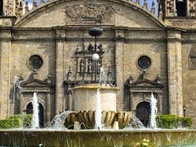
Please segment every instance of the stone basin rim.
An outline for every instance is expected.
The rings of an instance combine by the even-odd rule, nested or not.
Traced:
[[[101,133],[101,132],[118,133],[138,133],[136,132],[141,133],[141,132],[146,133],[151,133],[155,132],[154,133],[158,132],[163,133],[171,133],[186,132],[193,133],[191,132],[196,132],[196,129],[121,129],[117,130],[113,129],[106,129],[98,130],[94,129],[74,130],[70,130],[62,129],[64,130],[52,129],[2,129],[1,128],[0,133],[13,132],[41,132],[45,133],[50,132],[71,132],[75,133],[80,132],[97,132]]]

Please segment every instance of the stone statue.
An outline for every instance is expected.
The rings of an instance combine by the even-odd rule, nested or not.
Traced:
[[[90,52],[91,50],[92,52],[94,48],[92,44],[90,43],[88,47],[88,51]]]
[[[80,61],[80,72],[82,72],[83,74],[84,70],[84,60],[82,58]]]
[[[52,79],[50,74],[48,74],[44,81],[47,83],[52,83]]]
[[[36,76],[39,74],[35,71],[37,70],[33,70],[33,72],[29,75],[28,80],[28,81],[34,79],[38,78]]]
[[[159,73],[154,81],[158,83],[161,83],[161,79],[159,75]]]
[[[146,70],[143,70],[142,74],[141,75],[142,80],[146,79],[146,73],[147,75]]]
[[[128,83],[129,85],[132,84],[134,80],[132,76],[130,74],[130,77],[128,79]]]
[[[103,52],[103,48],[102,44],[99,44],[98,47],[98,51]]]
[[[90,58],[88,61],[88,73],[91,73],[92,71],[92,60]]]

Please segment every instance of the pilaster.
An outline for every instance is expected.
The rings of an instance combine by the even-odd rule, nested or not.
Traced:
[[[65,106],[64,97],[64,85],[63,87],[64,75],[65,75],[64,72],[64,40],[60,38],[63,37],[64,37],[64,31],[60,30],[57,30],[56,33],[56,39],[57,37],[56,44],[56,82],[55,86],[56,84],[55,101],[55,108],[56,106],[55,111],[56,109],[55,113],[58,114],[60,112],[64,111],[64,104]]]
[[[124,68],[123,64],[124,60],[124,30],[122,29],[117,29],[119,30],[115,30],[115,60],[116,80],[117,87],[119,88],[119,92],[117,92],[117,110],[122,109],[123,109],[124,93],[124,72],[123,74]]]
[[[10,96],[11,83],[13,83],[10,78],[11,66],[11,31],[9,30],[2,30],[0,34],[0,109],[0,118],[2,119],[8,116],[10,116],[13,110],[13,107],[11,106],[11,102],[9,98]]]
[[[168,56],[168,77],[169,95],[169,102],[170,114],[173,114],[179,116],[183,116],[183,107],[182,88],[182,59],[181,54],[182,50],[181,45],[181,31],[177,30],[168,30],[167,34],[168,40],[167,44]]]

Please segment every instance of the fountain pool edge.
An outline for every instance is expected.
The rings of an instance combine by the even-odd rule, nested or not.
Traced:
[[[185,145],[191,145],[196,144],[196,131],[195,129],[169,130],[156,129],[156,130],[112,130],[81,130],[77,131],[73,130],[52,130],[40,129],[36,130],[28,129],[22,130],[24,129],[18,130],[0,130],[0,146],[37,146],[41,144],[44,146],[65,146],[69,147],[78,146],[130,146],[135,143],[140,142],[144,139],[148,139],[152,143],[154,143],[160,146]]]

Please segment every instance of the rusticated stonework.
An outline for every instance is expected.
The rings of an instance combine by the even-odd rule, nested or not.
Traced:
[[[115,11],[111,6],[107,6],[96,4],[89,4],[87,5],[80,5],[72,6],[74,7],[69,6],[65,8],[65,13],[66,13],[68,17],[70,17],[73,22],[90,21],[97,21],[106,22],[110,20],[112,14],[116,12]]]

